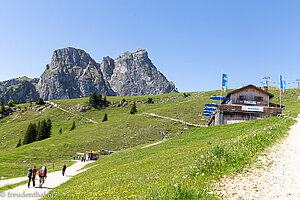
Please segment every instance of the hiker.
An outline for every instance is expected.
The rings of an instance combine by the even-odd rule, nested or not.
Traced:
[[[83,157],[81,157],[81,162],[83,162]]]
[[[34,166],[33,171],[32,181],[33,183],[33,187],[35,187],[35,183],[36,173],[37,171],[36,166]]]
[[[63,164],[62,169],[62,175],[64,176],[66,169],[66,164]]]
[[[29,168],[28,170],[28,174],[27,177],[29,178],[28,185],[28,189],[30,186],[30,182],[33,177],[33,168]]]
[[[39,171],[39,187],[41,188],[43,183],[44,183],[45,180],[47,176],[47,170],[46,166],[42,166]]]

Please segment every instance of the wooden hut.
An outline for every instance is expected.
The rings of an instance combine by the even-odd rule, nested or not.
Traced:
[[[230,99],[227,101],[223,101],[221,104],[208,121],[208,125],[213,126],[211,125],[230,124],[251,120],[254,120],[276,116],[282,113],[282,110],[278,104],[270,103],[270,99],[274,97],[274,95],[269,93],[266,88],[262,89],[250,84],[246,86],[236,90],[229,92],[226,97]]]

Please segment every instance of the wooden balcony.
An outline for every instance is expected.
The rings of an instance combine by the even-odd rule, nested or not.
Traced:
[[[219,107],[220,111],[226,112],[230,112],[245,113],[253,113],[257,112],[264,113],[276,114],[280,114],[282,113],[282,109],[275,107],[259,106],[263,108],[263,111],[246,111],[242,109],[243,105],[233,105],[221,104]],[[258,106],[253,106],[256,107],[260,107]],[[252,106],[248,106],[246,107],[250,107]]]

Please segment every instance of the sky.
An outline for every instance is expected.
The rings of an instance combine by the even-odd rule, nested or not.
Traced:
[[[101,63],[103,57],[108,56],[116,58],[126,51],[134,52],[139,48],[147,49],[149,57],[158,70],[166,76],[168,80],[173,81],[180,92],[203,91],[221,89],[221,73],[226,73],[229,79],[228,88],[237,88],[249,84],[261,86],[263,77],[270,77],[272,81],[278,81],[280,73],[288,83],[287,88],[297,87],[295,80],[300,78],[300,1],[258,0],[205,0],[160,1],[152,0],[112,0],[108,1],[100,0],[91,1],[70,0],[32,1],[0,0],[0,81],[23,76],[34,78],[40,76],[51,59],[53,50],[68,47],[73,47],[85,50],[96,62]],[[279,85],[271,82],[272,87]]]

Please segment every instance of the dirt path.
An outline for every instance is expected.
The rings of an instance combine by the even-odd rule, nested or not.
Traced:
[[[152,116],[162,118],[171,120],[179,122],[192,126],[200,127],[204,127],[207,125],[195,124],[192,123],[186,122],[182,120],[177,119],[164,116],[159,115],[152,113],[143,113],[143,114]]]
[[[29,179],[26,177],[19,177],[17,178],[13,178],[5,180],[1,180],[0,183],[0,188],[5,186],[8,185],[15,184]]]
[[[141,149],[146,148],[157,145],[165,141],[161,141],[151,144],[141,147]]]
[[[78,114],[73,113],[68,110],[65,109],[60,107],[59,105],[54,103],[55,102],[45,101],[47,103],[54,106],[55,107],[56,107],[61,110],[68,113],[78,117],[83,118],[91,122],[96,124],[100,122],[98,122],[93,120],[85,117],[83,117]]]
[[[226,178],[221,181],[220,188],[217,193],[225,199],[279,199],[300,199],[300,118],[297,118],[297,123],[291,127],[288,137],[281,142],[266,151],[266,155],[259,158],[260,161],[250,168],[248,173],[239,174],[232,179]]]
[[[36,179],[36,186],[34,189],[32,186],[32,182],[30,188],[28,188],[27,184],[19,186],[13,189],[0,193],[0,199],[3,200],[23,199],[30,200],[36,200],[40,198],[41,198],[49,193],[49,191],[56,187],[72,178],[74,176],[80,173],[89,169],[89,168],[84,169],[80,170],[82,168],[87,164],[92,162],[93,161],[83,162],[78,161],[78,162],[69,167],[67,167],[66,171],[65,176],[62,176],[61,171],[53,172],[48,174],[45,183],[44,183],[42,188],[38,188],[39,183],[38,182],[38,176]]]

